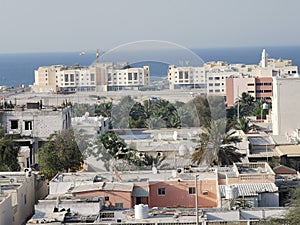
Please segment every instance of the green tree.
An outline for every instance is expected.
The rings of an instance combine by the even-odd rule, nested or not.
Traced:
[[[204,132],[200,134],[200,144],[195,150],[192,155],[192,162],[197,164],[208,165],[220,165],[218,166],[230,165],[234,162],[240,162],[243,155],[236,151],[237,147],[234,145],[242,140],[236,136],[234,136],[235,131],[229,130],[226,124],[226,119],[219,119],[211,121],[210,127],[204,128]]]
[[[292,225],[296,225],[300,224],[300,187],[297,187],[292,193],[292,204],[290,209],[288,213],[285,217],[285,219],[289,222],[286,224]]]
[[[2,127],[0,130],[0,171],[19,171],[20,168],[18,163],[18,159],[19,145],[15,142],[11,136],[5,136]]]
[[[242,118],[237,119],[235,125],[234,123],[234,128],[237,130],[241,130],[245,133],[247,133],[256,129],[256,127],[252,124],[251,123],[250,119],[249,119],[245,117],[240,117]]]
[[[127,150],[125,142],[121,139],[120,139],[118,135],[112,132],[108,132],[102,135],[101,134],[100,140],[109,155],[110,154],[113,158],[117,159],[121,158],[125,158]]]
[[[211,117],[211,113],[209,103],[207,98],[206,97],[198,96],[194,98],[192,102],[190,102],[190,104],[192,103],[195,108],[196,106],[196,110],[199,122],[200,122],[200,126],[205,127],[209,127],[210,125]]]
[[[75,171],[79,169],[81,165],[82,161],[82,155],[77,145],[75,138],[74,130],[71,128],[55,133],[49,136],[48,141],[43,147],[39,149],[39,165],[41,170],[49,179],[53,177],[57,172],[64,171]]]
[[[111,117],[112,103],[113,102],[103,102],[97,105],[95,105],[95,114],[96,116],[100,116],[101,115],[105,117],[109,117],[109,118]]]

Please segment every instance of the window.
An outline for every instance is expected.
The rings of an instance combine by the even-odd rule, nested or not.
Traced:
[[[128,80],[132,80],[132,73],[128,73]]]
[[[208,191],[207,190],[203,190],[202,193],[204,195],[208,195]]]
[[[184,72],[185,76],[185,79],[188,79],[189,76],[187,71]]]
[[[215,77],[215,80],[220,80],[220,77]]]
[[[209,80],[213,80],[213,77],[209,77]]]
[[[213,86],[213,83],[209,83],[209,86]]]
[[[115,208],[119,208],[119,209],[123,208],[123,203],[115,203]]]
[[[69,82],[69,78],[68,74],[65,74],[65,82]]]
[[[138,75],[139,74],[135,73],[134,74],[134,80],[137,80],[138,78],[137,74]]]
[[[165,192],[165,188],[158,188],[158,195],[165,195],[166,191]]]
[[[183,79],[183,72],[181,71],[179,71],[179,79]]]
[[[247,86],[254,86],[254,83],[248,83]]]
[[[196,192],[196,191],[195,187],[189,187],[189,194],[192,195],[190,194],[195,194]]]
[[[18,120],[11,120],[11,129],[18,129]]]
[[[74,82],[74,74],[70,74],[70,82]]]
[[[272,83],[263,83],[264,86],[272,86]]]
[[[26,130],[32,130],[32,121],[24,121],[25,129]]]
[[[95,74],[91,73],[90,75],[90,79],[92,82],[95,81]],[[110,73],[110,75],[111,75],[111,74]]]

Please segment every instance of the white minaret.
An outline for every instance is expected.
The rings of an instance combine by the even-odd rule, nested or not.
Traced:
[[[263,68],[267,67],[267,54],[265,49],[263,49],[261,57],[262,66]]]

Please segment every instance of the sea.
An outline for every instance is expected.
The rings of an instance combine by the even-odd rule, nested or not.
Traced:
[[[95,62],[95,53],[80,54],[80,52],[53,52],[49,53],[31,53],[9,54],[0,54],[0,86],[17,87],[21,85],[29,85],[34,83],[34,70],[41,66],[52,65],[66,65],[70,66],[77,64],[84,66],[88,66]],[[190,49],[194,54],[203,60],[203,62],[214,61],[224,61],[229,63],[258,64],[260,60],[262,50],[265,48],[270,58],[292,59],[294,65],[300,66],[300,46],[288,46],[280,47],[276,47],[254,47],[232,48],[216,48]],[[150,65],[150,74],[152,79],[162,79],[167,76],[168,63],[153,60],[148,60],[150,61],[136,62],[132,63],[131,67],[137,67],[145,65]],[[190,62],[183,57],[178,61],[177,65],[188,65]]]

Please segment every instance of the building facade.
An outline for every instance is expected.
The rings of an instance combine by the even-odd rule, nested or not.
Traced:
[[[35,72],[35,81],[32,86],[32,90],[38,92],[49,92],[53,93],[60,92],[91,91],[106,91],[128,89],[138,89],[142,87],[150,85],[150,66],[145,66],[141,68],[132,68],[126,63],[96,63],[88,67],[84,67],[77,65],[71,66],[59,65],[39,67]]]
[[[234,104],[241,95],[243,93],[247,93],[252,96],[257,100],[264,99],[268,101],[271,101],[271,97],[273,96],[273,84],[272,86],[273,81],[272,77],[251,77],[235,78],[231,77],[226,79],[226,98],[227,106],[233,106]]]
[[[13,135],[15,137],[15,141],[19,143],[21,147],[20,150],[22,150],[19,155],[23,155],[25,158],[18,160],[24,163],[21,167],[29,167],[37,162],[37,155],[38,149],[42,143],[44,143],[50,135],[54,133],[71,127],[71,107],[59,108],[47,108],[43,106],[41,102],[35,103],[27,103],[27,105],[22,107],[18,107],[12,110],[11,109],[7,110],[5,109],[1,111],[1,124],[4,129],[5,134]]]
[[[26,172],[0,172],[0,225],[9,225],[7,224],[16,225],[25,224],[28,219],[34,214],[34,206],[36,202],[40,199],[45,197],[48,193],[47,182],[45,178],[37,173],[30,172],[32,171],[28,171]]]
[[[295,140],[295,141],[299,140],[300,132],[300,121],[298,117],[300,109],[300,105],[297,103],[298,97],[300,98],[299,90],[300,86],[300,78],[281,78],[273,77],[273,93],[274,91],[272,102],[272,115],[273,135],[281,135],[292,141]]]

